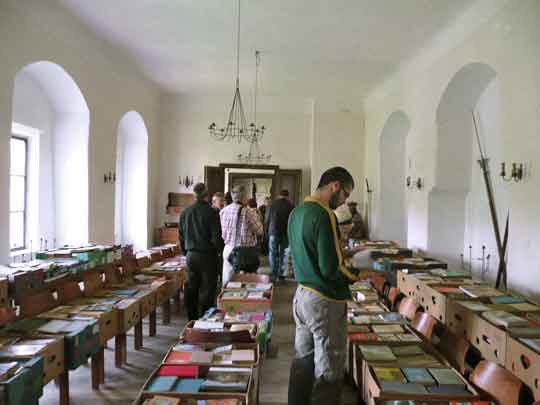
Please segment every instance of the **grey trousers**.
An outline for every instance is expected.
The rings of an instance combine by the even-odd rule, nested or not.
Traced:
[[[346,357],[347,327],[346,318],[347,310],[346,303],[329,300],[299,285],[293,301],[293,313],[296,325],[295,345],[296,357],[293,367],[296,375],[300,375],[298,368],[304,368],[304,374],[312,372],[314,379],[310,400],[301,400],[296,396],[296,403],[315,404],[341,404],[341,385],[344,377]],[[289,384],[289,398],[291,403],[291,392],[297,384],[293,380],[293,372]],[[307,387],[301,387],[305,393]],[[310,362],[314,362],[310,368]]]

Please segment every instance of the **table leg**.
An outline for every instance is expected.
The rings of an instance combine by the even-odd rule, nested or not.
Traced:
[[[156,334],[156,328],[157,322],[156,311],[155,309],[150,313],[149,320],[149,336],[155,336]]]
[[[134,344],[135,350],[139,350],[142,348],[143,344],[143,325],[142,318],[140,321],[135,324],[134,331],[135,336],[134,337]]]

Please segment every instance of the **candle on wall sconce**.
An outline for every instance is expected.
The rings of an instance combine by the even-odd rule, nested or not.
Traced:
[[[416,190],[421,190],[423,187],[424,186],[423,181],[421,177],[419,177],[415,180],[413,180],[411,176],[407,176],[406,179],[406,185],[407,189],[411,190],[418,189]]]
[[[519,182],[523,180],[524,174],[524,165],[525,164],[521,163],[511,162],[511,168],[509,177],[507,177],[506,167],[506,163],[502,161],[501,165],[501,169],[500,176],[503,180],[508,182],[514,180],[515,182]]]
[[[108,171],[110,172],[104,174],[104,183],[107,184],[114,184],[116,181],[116,173],[112,171]]]
[[[194,184],[194,179],[192,175],[190,179],[187,175],[186,175],[184,179],[182,179],[182,176],[179,176],[179,185],[183,185],[185,188],[189,188],[190,187]]]

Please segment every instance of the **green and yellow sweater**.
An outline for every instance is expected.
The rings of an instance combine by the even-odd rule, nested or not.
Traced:
[[[288,229],[289,245],[292,256],[295,278],[299,284],[329,299],[336,300],[346,300],[351,298],[349,284],[357,280],[357,276],[345,267],[343,253],[339,241],[339,232],[334,212],[326,205],[316,198],[308,197],[302,204],[293,210],[289,218]]]

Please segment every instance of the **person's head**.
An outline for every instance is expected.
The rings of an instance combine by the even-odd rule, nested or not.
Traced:
[[[248,201],[247,205],[251,208],[252,208],[256,209],[257,207],[257,202],[255,198],[250,198]]]
[[[242,205],[246,205],[248,201],[248,196],[246,187],[242,185],[238,185],[234,187],[233,188],[231,193],[233,202],[238,203]]]
[[[230,191],[227,191],[225,194],[224,198],[225,202],[225,205],[230,205],[233,201],[232,195]]]
[[[354,187],[354,181],[350,173],[344,167],[334,167],[325,171],[321,177],[317,189],[317,194],[328,204],[331,209],[335,209],[344,203],[350,195]]]
[[[212,200],[212,207],[216,209],[221,210],[224,206],[224,194],[221,192],[217,192],[213,195]]]
[[[282,189],[279,194],[279,198],[288,198],[289,196],[289,191],[286,189]]]
[[[193,187],[193,191],[198,202],[199,201],[208,201],[209,195],[208,191],[205,184],[203,183],[198,183]]]

